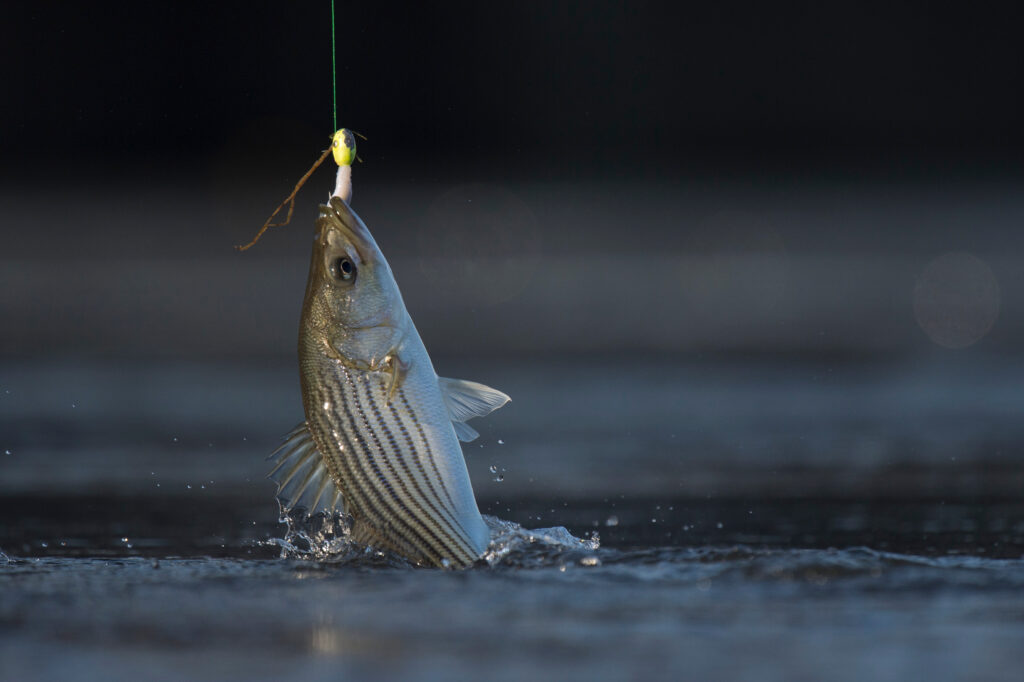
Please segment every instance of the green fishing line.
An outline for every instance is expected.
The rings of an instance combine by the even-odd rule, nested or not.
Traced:
[[[336,82],[336,54],[335,31],[335,17],[334,0],[331,0],[331,51],[332,73],[333,120],[333,126],[332,130],[337,130],[337,105]]]

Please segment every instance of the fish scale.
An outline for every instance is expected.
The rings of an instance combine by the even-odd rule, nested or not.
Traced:
[[[349,373],[350,383],[354,388],[356,410],[359,416],[357,424],[365,437],[361,441],[366,447],[363,454],[374,472],[399,503],[400,509],[408,514],[402,517],[411,526],[420,526],[425,534],[418,537],[426,540],[439,556],[443,556],[445,547],[459,544],[460,539],[445,531],[455,531],[454,524],[425,496],[417,483],[408,460],[415,454],[408,449],[399,447],[389,430],[380,412],[380,408],[370,389],[370,377],[364,373],[358,378]],[[449,530],[442,525],[442,521],[448,521]],[[384,393],[385,387],[381,384],[379,392]],[[356,459],[364,461],[362,456]],[[431,452],[428,445],[427,454]]]
[[[472,563],[479,555],[467,537],[435,506],[432,510],[423,495],[413,495],[411,482],[415,476],[409,461],[417,455],[417,450],[404,447],[384,435],[384,423],[372,406],[372,399],[365,387],[372,381],[383,394],[386,388],[375,373],[353,371],[334,361],[326,359],[315,365],[316,397],[307,422],[330,471],[335,472],[349,511],[357,520],[377,530],[376,544],[395,550],[395,539],[380,531],[386,528],[399,528],[404,541],[409,542],[431,563],[439,563],[445,558],[457,565]],[[429,458],[434,453],[428,438],[419,449],[419,454]],[[404,411],[407,429],[419,420],[414,411]],[[435,472],[448,463],[429,460]],[[329,402],[331,409],[315,409],[325,402]],[[438,505],[445,503],[442,497],[435,496]]]
[[[397,478],[401,481],[409,481],[422,508],[428,509],[432,518],[444,519],[454,529],[462,532],[459,541],[465,542],[466,533],[459,522],[449,510],[455,507],[444,481],[439,481],[437,486],[423,473],[436,471],[437,467],[430,461],[432,451],[428,440],[424,439],[418,448],[409,438],[403,442],[396,440],[395,433],[409,432],[402,419],[403,415],[392,405],[388,405],[382,413],[379,399],[373,403],[373,416],[387,436],[392,447],[392,452],[401,452],[398,463],[394,465],[385,457],[385,462],[393,471],[393,466],[402,466],[402,475]],[[360,396],[369,401],[374,401],[373,393],[367,381],[366,389]],[[406,417],[414,421],[416,417],[415,412],[405,411]],[[400,389],[397,398],[408,404],[404,397],[404,389]],[[379,392],[382,396],[387,394],[382,385]],[[445,498],[449,503],[448,507],[444,505]],[[441,491],[445,492],[442,498]]]

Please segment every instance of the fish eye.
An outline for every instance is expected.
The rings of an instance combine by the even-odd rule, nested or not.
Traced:
[[[356,274],[356,268],[351,259],[346,256],[342,256],[333,260],[330,266],[330,274],[336,280],[349,282],[354,281]]]

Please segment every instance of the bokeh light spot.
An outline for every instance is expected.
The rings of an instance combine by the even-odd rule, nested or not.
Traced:
[[[966,348],[981,340],[993,327],[1000,311],[1000,290],[994,273],[986,262],[969,253],[955,252],[945,254],[931,261],[918,277],[913,294],[913,305],[915,317],[920,327],[935,344],[952,349]]]

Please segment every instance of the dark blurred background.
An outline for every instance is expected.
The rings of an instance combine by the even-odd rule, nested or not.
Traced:
[[[873,9],[839,4],[679,3],[337,3],[338,123],[364,132],[354,205],[379,235],[431,348],[445,352],[927,352],[932,342],[1012,352],[1022,347],[1021,252],[1024,51],[1016,8],[886,4]],[[2,136],[3,222],[2,351],[4,356],[281,357],[292,353],[312,217],[333,181],[326,167],[299,197],[295,222],[242,256],[229,247],[247,240],[324,147],[332,128],[329,3],[294,4],[20,4],[4,10]]]
[[[992,482],[1019,483],[1019,365],[1024,342],[1024,130],[1022,12],[1017,5],[797,3],[337,3],[338,124],[363,132],[353,203],[387,254],[438,370],[500,385],[518,399],[491,436],[521,433],[518,456],[554,451],[573,423],[580,453],[605,448],[593,489],[625,480],[615,473],[649,455],[650,478],[629,479],[640,492],[668,485],[700,495],[711,485],[694,474],[703,455],[709,472],[748,469],[758,491],[780,462],[872,466],[866,490],[892,480],[877,472],[920,459],[927,473],[968,451],[1002,463]],[[332,127],[329,3],[11,3],[3,9],[0,49],[4,104],[0,109],[0,359],[8,388],[0,414],[10,487],[41,485],[46,471],[33,459],[11,474],[18,453],[94,450],[97,486],[123,474],[137,453],[189,439],[199,467],[198,446],[260,453],[300,416],[293,357],[313,216],[334,182],[323,168],[299,195],[292,226],[271,232],[251,252],[236,253],[326,146]],[[571,489],[552,458],[537,456],[551,490]],[[793,489],[821,489],[792,473]],[[489,485],[484,462],[470,466]]]

